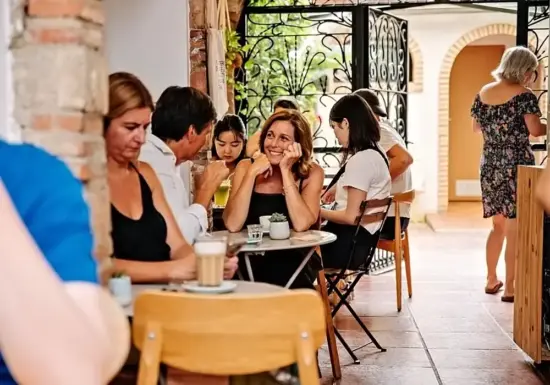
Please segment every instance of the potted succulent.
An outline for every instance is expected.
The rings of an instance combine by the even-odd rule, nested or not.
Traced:
[[[271,239],[278,240],[282,240],[290,238],[290,230],[289,223],[286,216],[279,213],[275,213],[271,216],[270,221],[269,234]]]
[[[109,280],[109,289],[112,294],[117,300],[121,306],[126,306],[132,303],[132,285],[130,277],[126,273],[122,271],[115,271],[111,276]]]

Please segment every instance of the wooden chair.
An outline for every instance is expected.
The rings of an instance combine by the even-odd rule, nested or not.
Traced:
[[[324,343],[325,324],[323,305],[318,294],[310,290],[295,290],[276,293],[249,295],[226,295],[212,296],[165,292],[145,292],[136,299],[134,306],[133,331],[133,342],[141,352],[140,364],[137,385],[157,385],[160,362],[178,369],[194,373],[223,376],[259,373],[297,363],[300,377],[300,383],[306,385],[319,384],[316,350]]]
[[[415,197],[415,190],[409,190],[402,193],[394,194],[393,199],[395,210],[395,218],[394,239],[392,240],[380,239],[376,248],[394,253],[395,257],[396,286],[397,304],[397,310],[401,312],[402,306],[402,258],[404,259],[405,263],[407,285],[409,298],[412,298],[412,285],[410,265],[410,254],[408,230],[402,231],[400,220],[396,220],[400,217],[400,212],[399,203],[404,203],[411,204]]]

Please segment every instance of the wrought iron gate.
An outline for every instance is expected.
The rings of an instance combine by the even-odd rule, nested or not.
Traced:
[[[516,43],[531,48],[539,60],[540,65],[537,71],[537,77],[533,91],[537,96],[542,110],[546,113],[548,102],[548,71],[549,49],[549,13],[550,7],[547,0],[544,5],[544,2],[540,0],[528,0],[518,2],[517,19],[517,31]],[[543,119],[546,120],[546,114],[543,112]]]

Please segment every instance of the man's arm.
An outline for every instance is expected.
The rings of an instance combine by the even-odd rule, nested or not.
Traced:
[[[0,169],[0,229],[0,256],[2,268],[0,272],[0,344],[5,360],[18,383],[72,385],[77,377],[80,385],[105,383],[115,374],[125,358],[129,344],[129,330],[124,314],[108,293],[97,285],[97,270],[92,255],[92,240],[87,207],[83,199],[81,186],[60,161],[32,147],[14,146],[12,164],[15,172]],[[13,203],[6,187],[11,191],[18,204]]]

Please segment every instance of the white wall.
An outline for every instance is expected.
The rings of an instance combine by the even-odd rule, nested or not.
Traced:
[[[110,72],[125,71],[135,74],[146,84],[156,101],[165,88],[172,85],[188,86],[189,82],[189,13],[187,0],[103,0],[106,16],[105,35],[106,55]]]
[[[410,149],[415,159],[413,166],[413,182],[414,188],[420,191],[415,202],[417,218],[437,211],[438,203],[437,199],[438,187],[438,164],[439,160],[438,145],[439,78],[443,60],[451,46],[465,34],[477,28],[496,23],[516,24],[516,14],[510,14],[491,12],[474,12],[465,9],[457,12],[449,8],[438,13],[426,12],[427,6],[412,10],[393,11],[393,13],[409,21],[409,36],[413,37],[419,44],[423,59],[423,93],[408,93],[408,137],[411,142]]]
[[[11,5],[9,1],[3,1],[0,5],[0,102],[0,138],[10,141],[19,141],[21,131],[13,118],[14,102],[14,93],[12,77],[12,55],[9,46],[12,28],[11,21]]]

